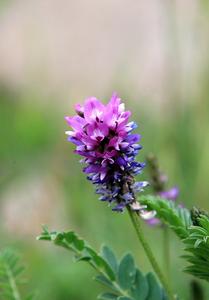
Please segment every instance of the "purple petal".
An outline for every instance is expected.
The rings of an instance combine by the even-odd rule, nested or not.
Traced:
[[[108,135],[109,131],[109,130],[106,124],[100,123],[94,123],[96,124],[92,124],[87,127],[87,133],[89,137],[93,140],[100,142]]]
[[[82,105],[78,104],[75,105],[75,111],[79,114],[77,115],[81,115],[80,116],[84,114],[84,107]]]
[[[67,139],[68,141],[73,143],[74,144],[78,146],[83,145],[83,143],[74,137],[68,137]]]
[[[90,124],[95,122],[96,121],[102,120],[105,109],[105,107],[97,98],[93,97],[86,99],[84,106],[84,116],[87,122],[90,123]]]
[[[124,140],[130,144],[130,145],[135,144],[140,140],[141,136],[138,134],[132,134],[128,135],[126,139]]]
[[[87,124],[84,118],[81,117],[76,115],[76,116],[71,117],[67,116],[65,118],[66,122],[67,120],[68,125],[70,125],[74,130],[78,131],[82,131],[84,126]]]
[[[112,208],[113,211],[122,212],[123,212],[126,205],[125,204],[121,202],[122,203],[117,204],[116,206]]]

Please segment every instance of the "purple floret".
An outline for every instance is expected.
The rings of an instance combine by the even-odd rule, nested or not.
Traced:
[[[172,188],[166,191],[159,192],[158,194],[163,198],[168,199],[166,200],[176,201],[176,199],[177,199],[179,195],[179,191],[178,187],[172,187]]]
[[[65,118],[68,124],[73,130],[66,132],[69,141],[76,145],[75,153],[79,154],[80,156],[84,157],[83,161],[86,165],[83,170],[88,176],[86,177],[96,185],[96,193],[101,195],[100,200],[113,204],[113,210],[118,211],[123,211],[126,206],[135,202],[135,192],[140,192],[149,183],[145,182],[135,182],[134,176],[141,173],[145,165],[136,161],[135,158],[139,151],[142,147],[138,143],[140,139],[140,135],[131,133],[138,126],[133,122],[129,122],[131,111],[125,111],[125,107],[120,98],[114,93],[107,105],[102,104],[99,100],[94,97],[87,98],[83,106],[77,103],[76,108],[77,115]]]

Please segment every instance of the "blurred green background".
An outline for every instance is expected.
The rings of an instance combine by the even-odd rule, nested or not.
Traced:
[[[54,1],[11,0],[1,2],[0,9],[0,137],[0,222],[1,248],[8,246],[18,250],[27,265],[28,290],[37,291],[37,299],[52,300],[81,300],[94,299],[103,288],[91,280],[95,272],[82,263],[73,263],[69,254],[46,243],[36,241],[35,237],[41,232],[41,224],[48,224],[50,229],[63,230],[71,229],[76,231],[98,249],[102,243],[110,244],[119,256],[126,252],[130,251],[136,255],[138,265],[145,271],[150,270],[150,266],[138,243],[134,232],[127,215],[114,213],[105,204],[98,201],[93,188],[82,173],[79,158],[73,154],[73,146],[66,142],[64,116],[73,114],[73,103],[82,102],[88,95],[94,95],[106,102],[113,91],[117,91],[133,114],[133,118],[140,125],[138,131],[142,136],[143,149],[138,159],[144,162],[146,154],[153,152],[158,156],[161,168],[169,177],[168,186],[178,185],[180,189],[179,201],[190,208],[194,205],[209,209],[208,197],[209,193],[208,179],[209,175],[209,58],[208,54],[209,40],[209,13],[207,1],[134,1],[134,3],[117,1]],[[182,253],[182,246],[171,233],[172,279],[173,288],[185,299],[189,299],[188,287],[191,277],[181,273],[184,261],[179,257]],[[160,228],[149,228],[144,224],[144,229],[156,255],[163,266],[163,259],[161,243],[162,235]],[[148,179],[148,174],[146,170],[141,178]],[[209,298],[209,290],[205,285],[207,292]]]

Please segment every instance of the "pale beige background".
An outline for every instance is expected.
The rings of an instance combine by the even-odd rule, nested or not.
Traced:
[[[80,0],[24,0],[10,1],[4,4],[0,17],[0,79],[19,88],[36,86],[46,95],[58,93],[59,97],[54,97],[58,102],[69,101],[75,101],[89,95],[95,95],[99,97],[110,94],[113,90],[117,89],[122,93],[128,92],[136,102],[141,98],[149,98],[150,102],[158,107],[159,103],[170,101],[169,96],[172,91],[178,91],[175,101],[197,101],[195,95],[199,87],[200,76],[208,62],[209,27],[205,13],[204,1],[192,0],[180,0],[176,1],[166,0],[94,0],[90,1]]]

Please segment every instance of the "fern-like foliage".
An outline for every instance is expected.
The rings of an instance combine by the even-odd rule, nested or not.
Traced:
[[[19,263],[19,259],[17,255],[13,252],[11,250],[7,249],[0,252],[0,299],[3,300],[32,300],[33,296],[32,295],[25,297],[21,296],[20,290],[19,289],[20,285],[24,282],[21,277],[22,274],[24,270],[24,267]]]
[[[156,211],[157,215],[156,215],[160,220],[161,218],[162,222],[166,224],[182,239],[186,238],[189,234],[188,229],[192,224],[191,215],[189,210],[176,204],[174,201],[169,201],[158,196],[146,195],[140,197],[140,204],[145,205],[147,206],[147,210],[152,211]]]
[[[193,216],[193,221],[196,225],[192,225],[192,221],[190,212],[185,208],[177,206],[174,202],[165,200],[159,197],[153,196],[142,196],[140,199],[140,203],[147,206],[147,210],[155,210],[158,218],[168,225],[169,225],[180,238],[183,242],[185,246],[186,255],[182,256],[189,264],[184,271],[196,277],[209,281],[209,218],[207,214],[205,215],[197,214],[197,217]]]
[[[198,220],[199,226],[191,226],[189,229],[189,236],[185,239],[183,241],[185,245],[185,250],[188,254],[183,256],[190,264],[190,265],[186,267],[185,271],[201,279],[203,279],[209,281],[209,218],[206,216],[202,215]]]
[[[110,290],[98,296],[98,299],[103,300],[165,300],[167,299],[163,290],[152,273],[144,275],[142,273],[135,265],[134,259],[131,254],[126,254],[119,262],[117,259],[113,251],[107,246],[102,247],[101,253],[98,253],[93,249],[82,239],[73,232],[49,232],[47,228],[43,228],[43,233],[36,239],[50,241],[57,245],[73,252],[77,261],[86,261],[96,270],[98,274],[95,278],[95,280],[107,287]]]

